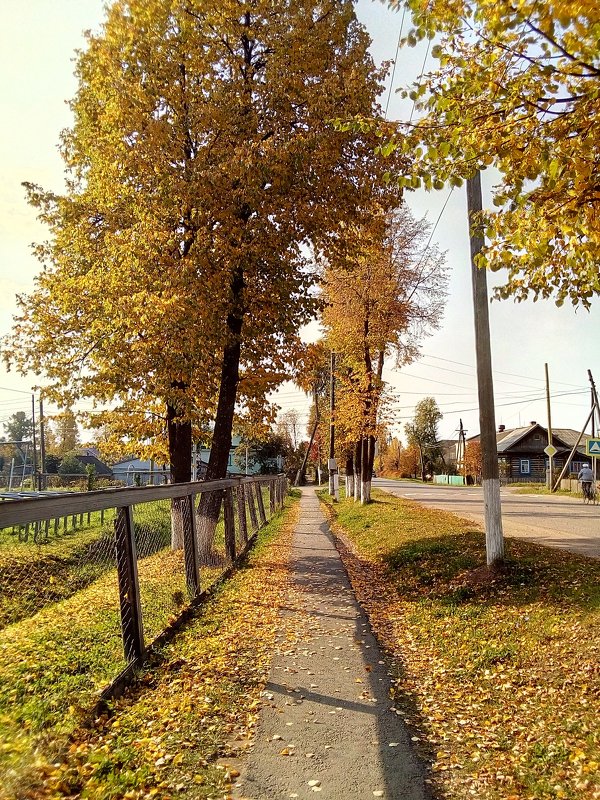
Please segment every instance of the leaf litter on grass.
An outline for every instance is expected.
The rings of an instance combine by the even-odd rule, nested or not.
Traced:
[[[297,505],[276,517],[259,535],[259,543],[249,556],[246,565],[221,587],[196,616],[156,657],[122,698],[111,703],[109,711],[89,725],[79,727],[54,751],[41,749],[39,757],[27,776],[27,782],[0,796],[28,800],[48,800],[52,798],[79,798],[83,800],[196,798],[223,797],[239,772],[229,763],[248,747],[261,703],[260,694],[267,677],[277,629],[279,608],[288,579],[288,554]]]
[[[507,540],[508,559],[503,570],[491,571],[485,566],[485,537],[473,524],[446,512],[422,508],[413,503],[375,491],[373,504],[362,508],[346,500],[328,512],[357,596],[367,611],[376,634],[394,660],[396,675],[392,705],[414,730],[417,748],[430,765],[432,785],[446,800],[473,797],[489,800],[544,800],[552,798],[600,798],[600,738],[598,722],[600,707],[600,563],[588,558],[518,540]]]

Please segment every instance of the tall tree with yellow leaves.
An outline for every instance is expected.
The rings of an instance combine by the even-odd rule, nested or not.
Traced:
[[[489,243],[479,261],[494,270],[508,271],[508,281],[496,290],[500,297],[554,297],[559,306],[566,300],[589,307],[594,296],[600,294],[597,254],[600,247],[600,184],[598,180],[600,103],[600,51],[599,47],[600,7],[595,0],[473,0],[410,0],[395,3],[411,10],[414,26],[404,42],[413,46],[421,39],[438,37],[431,51],[440,68],[424,76],[409,92],[422,116],[416,124],[400,125],[399,147],[416,156],[413,176],[399,178],[402,185],[442,188],[446,180],[455,185],[491,164],[500,172],[500,181],[493,191],[494,212],[483,214]],[[384,149],[387,153],[395,147],[393,139]]]
[[[393,355],[398,367],[415,359],[422,336],[440,324],[445,297],[446,276],[444,256],[428,243],[429,226],[422,220],[415,220],[406,207],[402,206],[391,214],[375,214],[367,227],[346,229],[346,237],[352,241],[346,251],[354,254],[352,259],[345,258],[340,266],[337,262],[337,254],[333,250],[324,273],[323,288],[325,307],[323,314],[328,344],[338,355],[338,401],[336,411],[336,428],[343,432],[340,442],[346,452],[353,450],[354,497],[364,503],[370,502],[371,480],[384,386],[383,370],[386,357]]]
[[[369,37],[357,21],[350,0],[251,1],[242,5],[236,0],[117,0],[109,9],[101,33],[91,37],[77,64],[79,88],[72,105],[75,123],[62,137],[62,152],[70,179],[62,197],[29,185],[29,197],[50,229],[50,241],[37,249],[44,266],[33,293],[20,299],[21,311],[6,356],[22,370],[32,369],[49,379],[47,397],[70,403],[83,396],[119,406],[114,412],[128,419],[132,441],[148,439],[161,423],[167,431],[173,480],[190,478],[192,426],[215,420],[207,478],[221,478],[226,473],[236,401],[241,413],[257,414],[266,394],[287,374],[297,341],[297,330],[314,313],[313,272],[305,244],[320,250],[337,231],[339,218],[358,218],[371,205],[373,193],[392,195],[380,179],[384,168],[374,156],[370,134],[336,132],[329,123],[333,117],[374,113],[381,78],[368,53]]]

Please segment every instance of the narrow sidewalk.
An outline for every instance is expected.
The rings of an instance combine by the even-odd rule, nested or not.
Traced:
[[[234,797],[255,800],[320,797],[347,800],[378,797],[406,800],[425,800],[430,797],[422,767],[413,751],[403,722],[394,711],[389,695],[390,679],[382,656],[364,613],[357,603],[313,489],[303,490],[300,515],[293,539],[291,557],[293,597],[284,605],[282,629],[292,624],[298,633],[297,641],[283,646],[273,662],[270,680],[264,692],[267,703],[261,710],[255,743],[243,767]]]

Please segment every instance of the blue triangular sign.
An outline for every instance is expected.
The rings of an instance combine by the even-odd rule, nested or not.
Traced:
[[[600,454],[600,440],[595,440],[597,441],[591,441],[589,444],[589,453],[592,454]]]

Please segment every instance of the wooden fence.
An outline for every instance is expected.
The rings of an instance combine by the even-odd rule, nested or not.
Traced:
[[[202,555],[199,551],[197,527],[197,510],[199,495],[218,492],[222,501],[222,523],[224,530],[225,567],[229,568],[244,554],[259,530],[283,505],[287,489],[286,476],[255,476],[250,478],[233,478],[217,481],[124,488],[13,500],[0,501],[0,533],[8,531],[14,535],[13,541],[23,544],[24,538],[18,534],[31,526],[37,531],[56,531],[60,520],[89,518],[96,512],[104,525],[104,513],[109,510],[110,549],[114,548],[113,566],[117,574],[122,642],[126,669],[111,685],[111,694],[116,683],[122,683],[143,660],[149,647],[164,636],[165,629],[173,626],[172,618],[152,641],[146,641],[137,562],[148,553],[157,553],[160,548],[169,547],[163,541],[138,555],[140,524],[134,521],[134,508],[141,514],[139,507],[154,508],[158,501],[170,501],[165,508],[171,508],[171,520],[176,519],[183,539],[183,564],[188,601],[181,618],[202,598],[201,570]],[[86,556],[91,552],[89,542]]]

